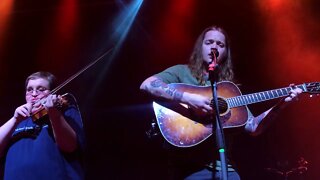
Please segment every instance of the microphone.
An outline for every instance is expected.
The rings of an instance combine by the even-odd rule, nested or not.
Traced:
[[[209,72],[211,71],[215,71],[213,70],[218,66],[217,62],[217,58],[219,55],[219,53],[217,49],[216,48],[212,48],[210,54],[209,54],[212,60],[209,65],[209,70],[208,68]]]
[[[210,55],[213,61],[216,60],[216,59],[219,55],[219,53],[217,49],[216,48],[212,48],[211,51]]]

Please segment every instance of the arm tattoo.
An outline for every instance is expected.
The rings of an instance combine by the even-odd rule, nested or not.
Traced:
[[[178,91],[176,90],[173,97],[174,100],[181,100],[183,95],[183,92]]]
[[[266,115],[267,114],[263,113],[261,114],[255,118],[254,119],[253,118],[254,124],[259,125],[262,120],[263,120]]]
[[[155,79],[157,80],[151,81],[150,85],[155,88],[159,88],[160,87],[165,88],[169,87],[159,79]]]
[[[150,86],[156,89],[160,89],[164,91],[161,92],[163,92],[174,100],[181,100],[182,96],[183,96],[183,92],[180,92],[176,89],[172,87],[170,87],[161,80],[159,79],[155,79],[157,80],[151,81],[150,85],[152,85]],[[155,92],[155,93],[160,96],[164,96],[165,95],[158,91]]]
[[[246,129],[247,129],[252,132],[254,132],[258,125],[256,122],[256,120],[253,116],[249,118],[246,125]]]
[[[172,97],[174,96],[175,90],[174,88],[168,87],[170,88],[165,88],[165,90],[166,94],[167,94]]]

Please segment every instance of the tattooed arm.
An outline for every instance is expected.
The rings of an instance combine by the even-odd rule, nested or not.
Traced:
[[[251,134],[252,135],[258,135],[265,131],[266,128],[270,126],[270,125],[274,120],[278,114],[281,109],[282,109],[290,102],[294,99],[297,99],[297,96],[303,91],[299,88],[297,88],[292,90],[289,96],[282,100],[274,106],[261,114],[255,117],[251,116],[248,120],[245,126],[245,130]]]
[[[159,97],[171,100],[181,101],[183,94],[183,92],[181,92],[173,88],[169,88],[169,86],[160,79],[154,76],[152,76],[148,78],[141,84],[140,89],[145,91],[157,97]]]
[[[187,92],[183,92],[173,88],[171,88],[164,82],[159,78],[155,76],[152,76],[148,78],[141,84],[140,89],[154,96],[159,98],[163,98],[168,100],[172,100],[180,103],[184,103],[193,108],[198,109],[199,109],[204,112],[208,112],[212,111],[212,109],[210,105],[210,98],[196,94],[189,93]]]

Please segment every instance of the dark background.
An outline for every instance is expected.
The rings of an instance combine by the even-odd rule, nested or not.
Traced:
[[[16,107],[24,103],[24,80],[29,74],[40,70],[49,71],[55,74],[61,83],[114,46],[113,55],[109,54],[64,87],[59,93],[70,92],[76,96],[82,113],[87,139],[86,160],[85,164],[87,179],[166,179],[167,154],[161,145],[163,140],[161,136],[150,139],[145,135],[154,117],[150,98],[138,90],[144,79],[172,65],[185,63],[191,52],[196,39],[203,29],[214,24],[223,26],[230,36],[236,76],[243,94],[263,91],[287,86],[291,83],[300,83],[316,81],[320,78],[319,58],[320,54],[320,21],[319,1],[313,0],[277,0],[245,1],[229,0],[225,1],[211,0],[145,0],[135,17],[131,10],[136,1],[86,0],[19,0],[15,1],[5,0],[0,3],[0,91],[1,95],[0,108],[1,124],[5,123],[12,115]],[[310,98],[305,94],[283,110],[272,127],[261,136],[253,137],[243,133],[236,137],[233,151],[236,163],[240,167],[239,171],[243,179],[277,178],[265,170],[268,167],[289,169],[296,166],[297,161],[301,156],[309,162],[308,172],[302,176],[294,176],[290,178],[318,179],[320,175],[318,169],[320,162],[319,147],[320,101],[319,97]],[[255,116],[259,114],[277,102],[276,100],[248,106]]]

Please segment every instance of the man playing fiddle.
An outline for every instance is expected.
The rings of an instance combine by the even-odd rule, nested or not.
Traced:
[[[5,156],[5,162],[4,179],[84,179],[84,176],[81,163],[81,159],[84,143],[84,137],[83,126],[81,116],[74,97],[69,94],[64,97],[50,93],[54,86],[55,76],[48,72],[37,72],[32,74],[26,79],[25,86],[26,89],[25,94],[26,103],[16,108],[12,118],[8,120],[5,124],[0,127],[0,152],[1,156]],[[61,106],[62,100],[69,102]],[[37,114],[41,111],[41,115]]]

